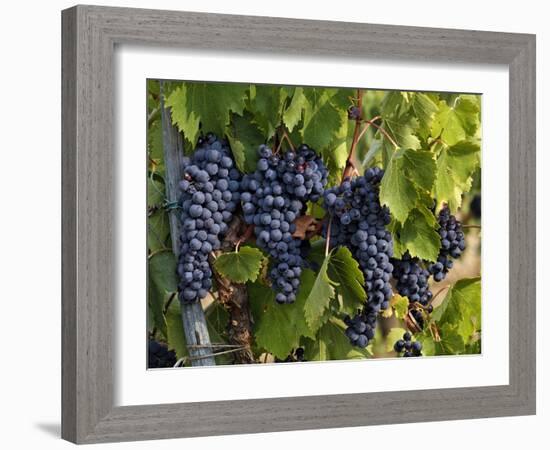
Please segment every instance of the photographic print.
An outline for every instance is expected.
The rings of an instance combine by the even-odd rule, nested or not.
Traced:
[[[481,354],[482,344],[481,313],[481,95],[472,93],[389,91],[364,88],[313,87],[148,79],[146,85],[147,107],[147,227],[148,307],[147,340],[149,369],[210,365],[300,363],[341,360]],[[200,328],[202,345],[187,343],[185,327],[192,307],[194,324]]]

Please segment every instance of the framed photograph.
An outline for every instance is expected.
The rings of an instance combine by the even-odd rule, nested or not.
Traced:
[[[91,443],[535,414],[535,39],[533,35],[86,6],[63,10],[63,334],[62,436],[75,443]]]

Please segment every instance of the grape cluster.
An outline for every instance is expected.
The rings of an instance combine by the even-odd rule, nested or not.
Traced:
[[[244,176],[241,183],[241,199],[245,222],[254,225],[257,245],[269,254],[275,261],[269,275],[276,293],[275,300],[281,304],[294,302],[299,284],[299,279],[304,263],[302,241],[292,236],[296,229],[294,222],[304,211],[307,201],[317,201],[323,194],[328,172],[323,162],[309,146],[303,144],[295,151],[288,151],[281,157],[272,153],[271,149],[264,144],[258,148],[259,158],[255,172]]]
[[[442,281],[445,277],[447,273],[453,266],[453,259],[459,258],[465,248],[465,240],[460,221],[457,220],[455,216],[451,214],[448,206],[444,206],[439,213],[438,217],[441,248],[438,257],[437,262],[429,265],[428,269],[436,282]]]
[[[405,332],[402,339],[398,340],[394,345],[394,349],[398,354],[402,354],[403,357],[415,357],[422,356],[421,349],[422,351],[422,346],[420,342],[416,341],[413,342],[411,333]]]
[[[174,367],[177,361],[176,353],[172,350],[169,350],[167,344],[150,339],[148,345],[148,368],[161,368]]]
[[[364,348],[368,345],[369,341],[374,338],[377,317],[377,313],[372,310],[369,314],[364,310],[357,314],[352,318],[348,316],[344,317],[344,321],[347,326],[345,333],[352,345]]]
[[[352,106],[348,108],[348,119],[352,120],[356,120],[360,118],[361,116],[361,111],[359,107],[355,106]]]
[[[330,246],[348,246],[364,274],[367,299],[364,309],[352,319],[348,319],[348,328],[346,332],[352,344],[364,347],[372,337],[378,312],[389,307],[389,300],[393,294],[389,280],[394,268],[390,260],[393,254],[393,244],[390,232],[386,228],[390,221],[390,214],[388,208],[380,204],[379,193],[380,182],[384,171],[377,167],[367,170],[363,176],[352,179],[345,179],[340,186],[334,187],[325,191],[324,198],[325,209],[331,214],[330,225],[325,228],[325,236],[330,231]]]
[[[214,134],[208,133],[205,138],[201,137],[191,158],[184,158],[183,165],[184,179],[178,184],[182,193],[180,203],[182,211],[180,217],[181,225],[180,252],[177,270],[179,277],[178,290],[180,301],[190,303],[204,298],[212,285],[212,272],[208,260],[209,253],[220,248],[220,240],[227,230],[240,197],[239,191],[241,174],[234,166],[229,146],[226,141],[219,140]]]
[[[424,306],[428,305],[433,295],[429,288],[428,281],[430,272],[424,268],[420,260],[415,257],[413,259],[407,250],[401,259],[392,259],[393,269],[392,275],[396,281],[396,287],[399,294],[408,298],[411,303],[419,303]]]
[[[412,316],[412,317],[418,326],[420,330],[424,329],[425,320],[424,315],[422,311],[423,309],[427,313],[431,312],[433,309],[431,305],[428,306],[428,307],[424,309],[424,308],[411,307],[409,311],[410,316]]]

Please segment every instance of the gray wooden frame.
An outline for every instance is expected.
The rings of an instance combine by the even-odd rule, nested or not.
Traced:
[[[62,203],[63,207],[62,282],[62,438],[78,443],[86,443],[357,426],[379,424],[535,414],[535,39],[534,35],[349,23],[86,6],[77,6],[62,12],[62,122]],[[345,395],[113,407],[112,351],[115,262],[113,256],[114,159],[116,150],[113,141],[113,55],[115,43],[147,44],[168,47],[355,58],[385,58],[423,61],[504,64],[509,68],[510,94],[510,377],[508,385],[498,386]]]

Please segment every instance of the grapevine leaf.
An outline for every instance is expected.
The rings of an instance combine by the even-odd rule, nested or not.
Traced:
[[[384,117],[384,125],[386,130],[394,139],[400,148],[419,149],[421,146],[420,141],[414,133],[415,133],[419,126],[418,120],[413,115],[406,114],[398,118],[390,117]]]
[[[304,315],[309,328],[315,331],[322,325],[321,320],[325,311],[328,306],[330,301],[335,295],[335,291],[332,282],[328,276],[327,272],[330,254],[324,261],[317,275],[309,269],[305,269],[301,278],[312,278],[314,281],[305,301],[304,308]]]
[[[336,319],[331,319],[320,328],[315,340],[306,340],[307,344],[305,347],[305,356],[308,361],[343,360],[352,359],[361,359],[370,356],[370,350],[353,347],[344,332],[345,328],[345,324],[341,321]]]
[[[467,343],[476,331],[480,330],[481,324],[481,279],[477,277],[475,278],[467,278],[457,281],[449,290],[444,300],[434,311],[432,315],[432,320],[437,322],[439,325],[448,324],[456,328],[456,332]]]
[[[314,333],[310,330],[305,320],[303,310],[306,297],[313,283],[313,277],[302,276],[300,290],[294,303],[287,305],[280,305],[275,302],[275,295],[274,291],[258,282],[247,284],[254,323],[254,334],[257,345],[281,359],[285,358],[293,348],[299,347],[300,336],[316,337]]]
[[[307,102],[307,100],[304,94],[304,91],[302,87],[296,87],[292,99],[288,108],[284,111],[283,116],[283,122],[290,132],[292,132],[294,128],[300,121],[302,117],[302,112]]]
[[[275,132],[277,127],[281,124],[283,107],[288,97],[288,90],[282,87],[263,85],[256,85],[250,96],[250,109],[254,116],[255,122],[266,137],[271,137]]]
[[[215,269],[223,276],[237,283],[243,283],[249,281],[255,281],[258,277],[264,256],[261,251],[255,248],[244,246],[237,251],[224,253],[218,256],[214,263]]]
[[[407,330],[406,330],[402,328],[391,328],[386,337],[386,343],[385,348],[386,352],[393,352],[394,350],[394,346],[395,342],[401,339],[403,339],[403,336]]]
[[[409,215],[403,226],[400,235],[400,242],[408,249],[410,254],[425,260],[432,261],[436,261],[440,250],[440,237],[435,227],[435,217],[426,207],[415,208]]]
[[[408,177],[404,176],[403,171],[403,158],[401,152],[396,152],[388,165],[381,183],[380,192],[380,199],[381,203],[389,207],[392,214],[399,222],[404,223],[409,213],[416,203],[418,196],[414,185]]]
[[[403,167],[410,179],[414,181],[418,186],[427,191],[431,191],[435,179],[436,167],[436,163],[431,152],[429,151],[407,149],[403,154]]]
[[[148,262],[148,278],[149,282],[148,289],[148,301],[155,325],[160,332],[167,337],[167,323],[163,313],[164,306],[167,296],[177,290],[176,269],[176,263],[175,258],[172,252],[164,251],[153,255]]]
[[[149,318],[158,331],[162,333],[163,336],[167,336],[167,328],[166,319],[163,313],[164,302],[165,298],[165,294],[154,285],[149,277],[148,295],[147,297],[149,309]]]
[[[163,202],[165,198],[164,191],[165,187],[162,179],[161,181],[157,175],[154,175],[147,178],[147,207],[161,207]]]
[[[364,276],[358,264],[351,254],[350,250],[345,247],[340,247],[335,253],[331,255],[328,267],[328,277],[337,285],[336,288],[341,296],[344,303],[344,308],[348,311],[353,311],[360,307],[364,302],[366,298],[366,294],[363,287],[364,283]]]
[[[166,314],[167,334],[168,345],[170,349],[174,349],[178,359],[188,356],[187,346],[180,309],[179,302],[172,302]]]
[[[436,104],[428,95],[421,93],[413,93],[412,96],[411,107],[419,123],[418,133],[424,140],[430,135],[432,124],[435,114],[438,110],[438,106]]]
[[[309,88],[304,91],[308,101],[305,106],[304,115],[304,123],[301,131],[303,140],[316,150],[321,151],[327,147],[334,139],[334,135],[335,131],[340,129],[342,121],[342,116],[339,111],[331,104],[329,95],[324,89],[314,88]]]
[[[226,131],[237,168],[242,172],[249,173],[255,170],[258,157],[258,146],[265,143],[265,139],[261,132],[252,120],[252,115],[245,111],[242,116],[234,114],[230,125]]]
[[[148,155],[151,160],[154,161],[155,169],[156,172],[162,171],[163,161],[163,144],[162,129],[161,120],[156,119],[151,125],[147,132],[147,145]]]
[[[322,153],[323,159],[328,165],[329,169],[334,169],[334,175],[341,176],[341,170],[345,167],[348,156],[348,149],[349,149],[347,137],[348,133],[348,121],[342,121],[340,128],[336,133],[334,140],[328,147],[326,147]]]
[[[163,210],[160,210],[148,217],[147,224],[147,244],[149,252],[155,252],[166,248],[170,248],[170,233],[169,222],[167,212]]]
[[[402,226],[396,219],[392,218],[389,225],[388,224],[388,229],[392,235],[393,245],[393,257],[400,259],[407,250],[405,246],[401,243],[401,239],[400,235],[402,230]]]
[[[172,252],[166,251],[155,254],[149,260],[149,275],[152,282],[160,289],[162,289],[166,292],[174,292],[177,290],[176,267],[176,261]]]
[[[400,319],[404,319],[407,314],[409,302],[407,298],[395,293],[391,299],[390,304],[391,308],[387,308],[386,310],[382,312],[382,317],[388,318],[392,316],[392,312],[396,312],[395,313],[396,318]]]
[[[362,162],[363,167],[368,167],[369,164],[371,160],[375,158],[382,148],[383,147],[383,143],[380,139],[376,139],[371,141],[371,145]]]
[[[433,337],[429,331],[425,331],[425,332],[421,334],[416,336],[416,340],[418,340],[422,345],[422,354],[425,356],[434,356],[436,351],[435,347],[435,343]]]
[[[461,95],[453,99],[450,107],[445,101],[439,101],[439,109],[434,118],[432,130],[432,137],[436,137],[440,136],[445,143],[451,146],[469,137],[473,137],[479,126],[479,100],[474,96],[465,96]]]
[[[465,347],[464,342],[462,338],[457,332],[455,327],[453,327],[449,324],[445,324],[439,329],[440,340],[437,340],[434,342],[435,352],[436,355],[455,355],[464,353]]]
[[[382,115],[385,117],[393,116],[398,117],[408,108],[407,99],[405,92],[399,91],[388,91],[384,97],[381,103]]]
[[[470,191],[472,180],[472,175],[479,165],[479,158],[480,148],[478,143],[467,141],[462,141],[451,147],[442,149],[437,161],[436,179],[434,187],[435,196],[440,204],[447,203],[453,214],[461,205],[462,197],[462,193]]]
[[[171,108],[172,120],[184,134],[187,140],[192,143],[196,142],[200,124],[203,131],[212,131],[221,137],[230,120],[230,112],[242,114],[245,104],[245,99],[248,85],[240,84],[210,83],[194,83],[186,82],[171,93],[166,100],[166,106]]]

